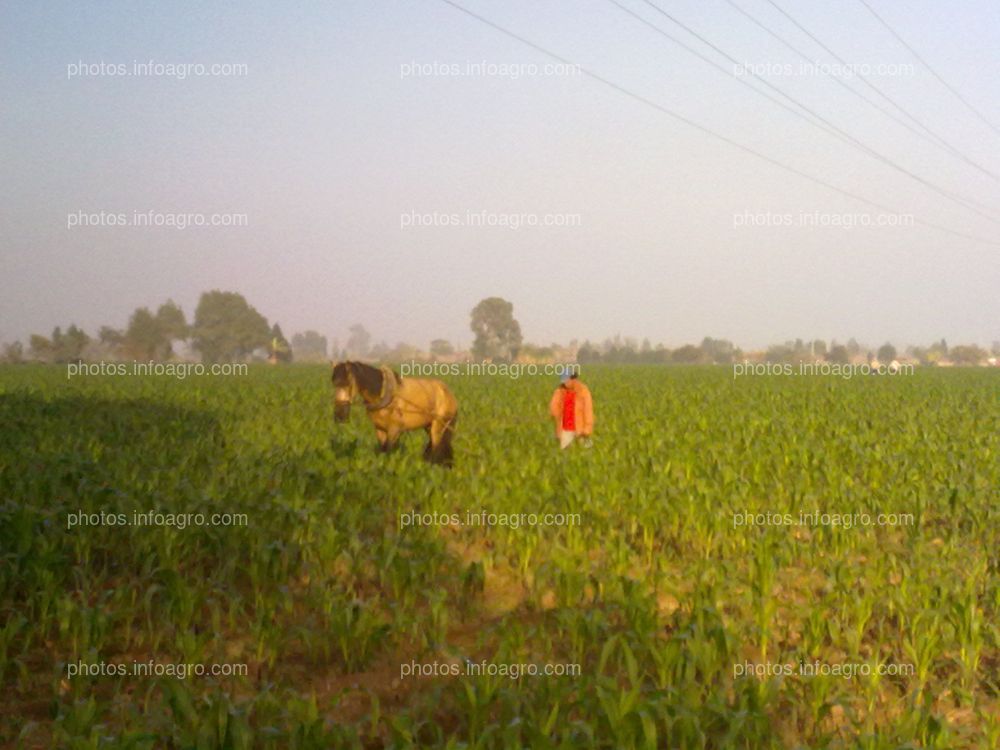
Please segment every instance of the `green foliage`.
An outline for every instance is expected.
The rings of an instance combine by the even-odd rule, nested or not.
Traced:
[[[461,407],[454,471],[442,471],[421,461],[422,435],[405,438],[397,454],[375,455],[371,427],[359,409],[345,425],[332,425],[328,366],[252,367],[245,378],[90,377],[67,381],[61,368],[25,365],[0,372],[0,546],[0,745],[65,747],[332,748],[854,748],[991,748],[1000,738],[996,668],[1000,654],[998,373],[991,369],[930,369],[894,378],[733,377],[725,368],[592,367],[581,374],[595,395],[596,433],[592,449],[558,451],[545,413],[552,378],[450,378]],[[223,677],[66,677],[66,663],[150,661],[247,664],[247,675]],[[126,513],[155,509],[177,513],[245,512],[247,526],[66,526],[69,512]],[[739,676],[736,664],[817,662],[913,664],[913,674],[863,677]],[[912,525],[832,526],[734,525],[735,514],[815,512],[914,513]],[[555,676],[445,675],[399,679],[403,663],[579,663],[579,674]],[[400,525],[400,514],[580,513],[574,525]]]
[[[887,364],[896,358],[897,352],[896,348],[892,344],[887,342],[880,347],[877,352],[877,357],[881,363]]]
[[[85,348],[90,341],[90,337],[81,329],[74,325],[70,325],[64,333],[60,327],[55,327],[50,339],[35,333],[29,337],[29,345],[33,357],[38,360],[51,363],[61,363],[76,362],[81,360]]]
[[[129,354],[134,357],[141,359],[155,359],[164,346],[165,336],[155,316],[147,308],[143,307],[135,310],[131,317],[126,331],[124,344]]]
[[[194,346],[201,354],[204,361],[212,363],[244,359],[257,348],[267,347],[270,339],[270,329],[266,319],[238,293],[214,290],[202,294],[195,315],[195,319],[191,332]]]
[[[186,339],[190,332],[182,309],[170,299],[158,308],[156,315],[156,321],[164,337],[168,341],[175,339]]]
[[[955,364],[966,365],[979,365],[988,357],[987,352],[981,348],[975,345],[956,345],[950,349],[950,357]]]
[[[108,327],[101,328],[101,342],[111,345],[120,344],[128,355],[138,359],[157,360],[166,360],[172,356],[171,340],[188,338],[189,330],[183,312],[171,299],[159,307],[155,315],[146,307],[137,308],[129,320],[129,325],[123,337]]]
[[[708,361],[705,353],[698,347],[691,345],[684,345],[673,351],[671,355],[671,360],[676,363],[685,364],[693,364]]]
[[[329,356],[327,338],[315,331],[309,330],[302,333],[297,333],[292,336],[291,349],[296,361],[301,362],[327,362]]]
[[[453,354],[455,350],[452,344],[448,341],[444,339],[435,339],[430,342],[430,354],[435,357],[449,356]]]
[[[498,361],[510,361],[516,357],[522,342],[521,326],[513,316],[513,304],[499,297],[490,297],[480,301],[471,312],[470,327],[475,336],[472,352],[475,357],[481,359],[489,358]]]
[[[18,341],[14,341],[3,345],[3,353],[0,357],[0,361],[9,364],[18,364],[24,361],[24,354],[23,345]]]
[[[99,331],[98,336],[98,340],[103,344],[114,347],[124,344],[125,336],[123,332],[110,326],[102,326]]]
[[[836,345],[831,347],[830,351],[826,358],[829,362],[837,364],[847,364],[850,360],[850,355],[847,349],[844,345]]]
[[[363,325],[359,324],[353,324],[349,330],[349,337],[346,346],[346,351],[348,355],[358,358],[364,358],[368,356],[371,348],[371,335]]]
[[[279,324],[275,323],[272,327],[270,333],[269,356],[276,361],[283,362],[292,362],[292,349],[282,332]]]

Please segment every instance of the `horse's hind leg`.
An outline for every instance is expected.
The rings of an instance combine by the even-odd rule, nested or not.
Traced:
[[[435,419],[430,428],[431,438],[424,455],[433,463],[449,467],[453,466],[453,452],[451,443],[453,435],[455,416],[448,419]]]
[[[439,421],[435,419],[430,423],[426,429],[428,436],[428,441],[424,451],[424,459],[429,462],[434,464],[439,463],[438,451],[438,443],[440,439]]]

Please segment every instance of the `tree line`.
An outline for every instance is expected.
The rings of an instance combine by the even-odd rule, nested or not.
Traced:
[[[18,342],[6,345],[3,358],[6,362],[35,361],[59,363],[104,359],[167,360],[177,356],[173,346],[183,342],[206,363],[242,361],[258,356],[274,363],[352,358],[386,362],[452,359],[465,356],[475,360],[510,361],[575,361],[581,364],[731,364],[748,357],[774,363],[790,363],[823,361],[845,364],[861,358],[889,363],[902,355],[888,342],[873,351],[863,349],[854,338],[843,343],[798,339],[769,347],[765,352],[746,353],[729,340],[705,337],[699,345],[687,344],[670,350],[664,345],[617,336],[598,343],[571,341],[567,347],[554,343],[545,347],[525,342],[511,302],[495,296],[483,299],[470,311],[470,328],[475,337],[469,353],[461,353],[445,338],[431,340],[428,352],[404,342],[391,347],[385,342],[373,343],[373,337],[361,323],[351,326],[344,347],[336,339],[330,348],[326,337],[313,330],[295,334],[289,343],[276,321],[273,325],[239,293],[214,290],[202,293],[190,324],[181,308],[169,299],[153,311],[145,306],[134,310],[124,330],[103,325],[93,338],[75,325],[55,328],[49,336],[31,334],[27,354]],[[950,363],[974,365],[986,361],[990,353],[974,344],[949,347],[944,339],[925,347],[909,347],[905,358],[927,365]],[[992,355],[1000,357],[1000,342],[993,342]]]
[[[184,342],[206,363],[243,361],[260,351],[273,361],[291,361],[292,346],[297,343],[306,358],[317,349],[325,358],[326,339],[313,331],[297,335],[291,344],[286,340],[278,323],[272,324],[238,293],[214,290],[202,294],[196,308],[193,321],[189,323],[182,309],[170,299],[153,311],[146,307],[136,308],[124,329],[102,326],[93,338],[74,324],[63,330],[58,325],[49,336],[31,334],[27,354],[19,343],[7,345],[4,358],[8,361],[18,361],[26,357],[43,362],[62,363],[104,358],[165,361],[175,357],[175,343]]]

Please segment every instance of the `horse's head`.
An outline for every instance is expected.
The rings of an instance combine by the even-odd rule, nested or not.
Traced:
[[[345,422],[349,420],[351,402],[357,394],[357,386],[353,371],[352,362],[341,362],[333,365],[332,378],[334,389],[334,417],[336,422]]]

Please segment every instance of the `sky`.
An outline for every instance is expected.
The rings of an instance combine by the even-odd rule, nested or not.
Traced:
[[[312,328],[343,343],[352,324],[363,323],[376,340],[427,345],[434,337],[469,344],[469,311],[484,296],[510,299],[527,341],[540,344],[626,335],[674,346],[712,336],[753,348],[794,338],[857,339],[865,344],[1000,341],[1000,129],[1000,30],[1000,5],[993,1],[867,0],[883,19],[989,122],[970,111],[858,1],[774,0],[849,66],[837,75],[799,70],[800,58],[734,9],[738,6],[827,69],[837,62],[766,0],[653,0],[728,56],[707,47],[643,0],[616,1],[716,63],[714,68],[608,0],[454,0],[473,12],[600,77],[608,84],[552,59],[439,0],[307,2],[12,2],[0,7],[0,340],[9,341],[74,323],[93,333],[102,325],[125,326],[133,309],[174,299],[192,318],[200,293],[212,289],[237,291],[287,334]],[[816,127],[794,101],[850,134],[854,146]],[[243,66],[241,74],[178,75],[177,66]],[[190,215],[244,226],[173,226]],[[135,226],[145,215],[166,226]],[[881,112],[835,80],[880,105]]]

